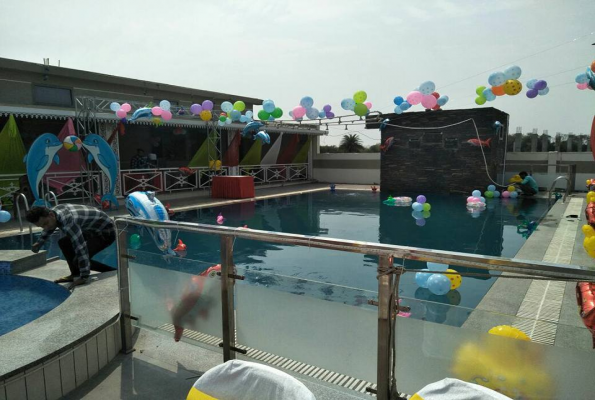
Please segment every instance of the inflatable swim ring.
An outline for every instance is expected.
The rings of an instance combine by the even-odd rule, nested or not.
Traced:
[[[468,202],[467,204],[467,208],[471,210],[481,210],[485,209],[486,205],[485,203],[481,202]]]
[[[383,201],[383,204],[393,206],[411,206],[412,202],[412,198],[410,197],[403,196],[399,197],[389,197],[387,200]]]

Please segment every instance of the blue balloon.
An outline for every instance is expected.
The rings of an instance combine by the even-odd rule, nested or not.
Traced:
[[[266,111],[267,113],[271,113],[274,111],[275,107],[275,105],[273,101],[271,100],[265,100],[262,105],[265,112]]]
[[[423,204],[422,204],[418,202],[413,202],[412,207],[413,210],[418,211],[422,211],[423,209]]]
[[[402,96],[398,96],[396,97],[395,97],[393,101],[394,101],[394,104],[398,106],[404,102],[404,98]]]
[[[426,95],[430,95],[434,92],[436,87],[434,83],[431,81],[426,81],[420,85],[419,90],[422,94]]]
[[[514,191],[512,192],[510,192],[510,198],[513,198],[514,199],[518,197],[518,192]]]
[[[310,119],[317,119],[319,116],[319,110],[315,108],[308,108],[306,112],[306,116]]]
[[[485,97],[487,101],[492,101],[496,99],[496,95],[492,92],[491,88],[485,88],[482,93],[483,97]]]
[[[276,119],[272,116],[269,116],[268,120],[270,121],[274,121]]]
[[[537,81],[537,79],[529,79],[531,80],[527,81],[526,86],[530,89],[534,89],[534,86]]]
[[[428,279],[427,284],[428,288],[433,294],[440,295],[444,295],[450,291],[451,285],[449,278],[442,274],[432,274]]]
[[[501,196],[500,192],[495,190],[496,191],[493,191],[494,198],[499,198]]]
[[[440,271],[442,272],[447,270],[449,266],[450,265],[440,263],[428,262],[427,263],[427,269],[431,271]]]
[[[323,109],[323,111],[320,111],[318,117],[322,119],[322,118],[326,118],[326,113]]]
[[[293,117],[293,112],[291,109],[289,112],[289,116],[292,117]]]
[[[403,110],[399,107],[401,106],[395,106],[394,111],[397,114],[402,114],[403,112]]]
[[[448,102],[449,98],[448,96],[440,96],[437,101],[437,104],[442,107],[443,106]]]
[[[307,109],[312,107],[314,103],[314,102],[313,98],[309,96],[304,96],[300,101],[300,105],[305,108]]]
[[[415,275],[415,281],[419,287],[423,288],[427,288],[427,282],[429,278],[432,274],[424,272],[417,272]],[[427,268],[423,270],[427,271]]]
[[[589,82],[589,78],[587,74],[585,73],[580,73],[582,74],[578,74],[575,79],[575,82],[580,84],[583,83],[587,83]]]
[[[3,210],[0,210],[0,223],[4,223],[8,222],[11,218],[11,214],[7,211]]]
[[[345,110],[349,110],[353,111],[356,103],[355,102],[352,98],[346,98],[341,101],[341,107]]]
[[[411,104],[406,101],[405,101],[399,106],[401,109],[401,110],[405,111],[409,109],[410,107],[411,109]]]
[[[248,121],[248,117],[244,116],[246,115],[241,115],[240,118],[240,122],[244,123]]]
[[[539,95],[545,95],[549,93],[549,87],[545,87],[544,89],[538,91]]]
[[[232,121],[236,121],[240,120],[241,116],[242,116],[240,111],[236,110],[232,110],[230,115],[232,120]]]
[[[477,190],[475,190],[472,192],[472,196],[475,197],[481,197],[481,191]]]
[[[506,77],[504,73],[502,72],[495,72],[491,74],[490,74],[488,78],[488,83],[492,86],[499,86],[503,85],[506,81]]]
[[[496,189],[495,185],[489,185],[487,188],[488,191],[494,192]]]
[[[485,197],[481,196],[479,197],[481,202],[484,203],[486,203],[486,201]]]

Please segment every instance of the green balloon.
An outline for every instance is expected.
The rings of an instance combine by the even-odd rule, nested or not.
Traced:
[[[263,110],[260,110],[257,115],[260,120],[268,120],[270,116],[271,115],[267,112]]]
[[[481,96],[480,96],[475,99],[475,103],[478,105],[482,105],[486,103],[486,101],[487,101],[485,97]]]
[[[245,103],[242,101],[236,101],[233,105],[233,109],[241,112],[245,110]]]
[[[484,86],[478,86],[476,90],[476,94],[479,96],[483,96],[483,91],[487,88]]]
[[[278,107],[277,106],[271,114],[274,118],[280,118],[283,114],[283,112],[281,108]]]
[[[141,239],[139,235],[138,234],[134,234],[130,236],[129,240],[129,244],[131,248],[136,249],[140,248],[141,243]]]
[[[423,210],[425,211],[429,211],[431,210],[431,206],[429,202],[428,204],[427,202],[423,204]]]
[[[353,98],[356,103],[360,104],[364,102],[367,98],[367,93],[364,91],[358,91],[354,94]]]
[[[367,114],[368,110],[367,106],[363,104],[359,103],[356,103],[354,110],[355,114],[359,116],[364,116]]]
[[[492,191],[485,191],[484,194],[485,197],[488,198],[493,198],[494,194]]]
[[[227,117],[225,116],[220,116],[219,119],[219,121],[224,122],[226,121]]]

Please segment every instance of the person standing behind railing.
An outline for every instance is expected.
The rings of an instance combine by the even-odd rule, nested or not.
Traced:
[[[130,162],[130,169],[144,169],[148,167],[147,162],[147,158],[146,158],[144,150],[140,148],[137,149],[137,155],[133,156]]]

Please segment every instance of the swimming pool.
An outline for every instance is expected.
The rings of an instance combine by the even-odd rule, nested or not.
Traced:
[[[12,275],[0,275],[0,336],[16,329],[40,317],[53,309],[64,301],[70,295],[69,291],[59,285],[44,280],[28,277]]]
[[[220,212],[225,219],[224,225],[235,227],[246,225],[254,229],[411,246],[494,256],[514,257],[528,237],[526,226],[529,222],[538,222],[548,210],[548,200],[531,198],[507,199],[488,199],[486,210],[471,215],[466,209],[464,196],[432,195],[427,197],[432,206],[431,214],[423,226],[414,218],[410,207],[392,207],[381,204],[389,194],[368,192],[324,191],[205,209],[199,209],[176,213],[173,220],[214,224]],[[258,283],[272,285],[279,281],[271,278],[266,282],[266,274],[271,273],[308,281],[313,281],[372,291],[377,291],[376,269],[377,263],[376,257],[319,249],[298,247],[238,239],[234,245],[234,263],[241,269],[260,276]],[[401,296],[474,308],[493,284],[494,279],[466,277],[461,288],[443,296],[436,296],[417,286],[413,280],[415,274],[404,274],[401,286]],[[197,270],[186,270],[196,274],[210,265],[219,263],[219,237],[213,236],[174,232],[171,237],[182,239],[188,246],[187,259],[197,260]],[[141,231],[142,243],[140,251],[158,253],[149,235]],[[12,239],[0,239],[0,247],[19,245],[18,240]],[[425,268],[423,263],[407,261],[406,268]],[[49,244],[50,256],[59,254],[57,244]],[[104,253],[104,257],[115,257],[113,249]],[[324,294],[333,288],[328,286],[320,289]],[[161,267],[168,268],[168,263],[163,263]]]

